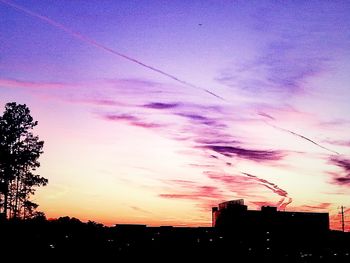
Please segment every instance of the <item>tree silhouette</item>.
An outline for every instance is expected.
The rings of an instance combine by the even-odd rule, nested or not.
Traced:
[[[33,135],[32,130],[38,123],[31,117],[29,108],[24,104],[18,104],[13,102],[6,104],[3,116],[0,116],[0,211],[5,218],[28,218],[32,216],[38,205],[29,200],[30,196],[35,193],[35,187],[47,185],[48,180],[40,176],[33,173],[40,165],[38,159],[42,152],[44,142],[39,140],[39,137]]]

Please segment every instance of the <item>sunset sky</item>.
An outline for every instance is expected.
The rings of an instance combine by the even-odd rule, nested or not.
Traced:
[[[2,113],[6,103],[14,101],[29,106],[32,115],[39,123],[33,132],[45,141],[39,174],[49,179],[49,185],[38,190],[33,199],[49,219],[66,215],[111,225],[118,223],[143,223],[149,225],[176,225],[207,226],[211,224],[211,207],[223,201],[243,198],[250,209],[260,209],[261,205],[279,206],[279,210],[330,212],[332,229],[340,229],[339,206],[346,206],[347,230],[350,228],[350,1],[96,1],[62,1],[0,0],[0,104]]]

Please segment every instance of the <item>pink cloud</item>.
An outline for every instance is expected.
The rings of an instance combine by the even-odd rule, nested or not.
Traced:
[[[334,145],[342,146],[346,147],[350,147],[350,140],[324,140],[323,142]]]
[[[303,205],[297,208],[303,210],[307,210],[311,211],[320,210],[329,209],[332,204],[333,203],[329,203],[325,202],[324,203],[320,203],[315,205]]]
[[[8,88],[17,88],[36,89],[58,89],[71,88],[75,86],[75,85],[71,84],[56,82],[42,82],[24,81],[13,79],[0,79],[0,86],[2,86]]]
[[[170,193],[159,194],[159,197],[169,199],[182,199],[195,201],[197,206],[202,209],[206,211],[211,207],[221,201],[226,199],[223,193],[219,188],[213,186],[201,185],[201,184],[193,181],[179,180],[169,180],[168,183],[172,185],[173,189],[175,186],[176,190],[167,190],[172,192]]]
[[[263,117],[267,120],[276,121],[290,122],[291,121],[301,123],[318,123],[318,119],[316,115],[312,113],[301,111],[292,106],[288,104],[279,105],[275,105],[259,103],[253,106],[255,109],[258,115]]]
[[[129,114],[102,114],[100,117],[106,120],[110,121],[125,122],[130,125],[133,126],[145,128],[152,128],[150,129],[163,127],[165,126],[164,124],[148,122],[143,121],[139,118],[133,115]]]
[[[265,206],[275,206],[277,205],[272,202],[266,201],[252,201],[251,203],[260,207]]]
[[[285,209],[286,206],[292,202],[292,198],[288,197],[288,192],[282,189],[275,184],[270,182],[266,180],[250,174],[246,173],[241,173],[245,176],[239,175],[234,175],[222,174],[208,171],[206,174],[211,179],[224,183],[224,185],[230,188],[234,192],[243,197],[247,196],[251,193],[252,189],[260,185],[264,186],[270,190],[274,193],[282,197],[282,199],[277,203],[280,209]],[[283,202],[285,198],[289,198],[287,202]],[[262,201],[257,201],[260,202]],[[267,202],[270,203],[272,202]]]

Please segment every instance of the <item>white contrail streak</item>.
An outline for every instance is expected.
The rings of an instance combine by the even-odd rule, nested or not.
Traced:
[[[339,154],[339,153],[335,151],[325,147],[314,141],[302,135],[287,129],[279,127],[275,125],[267,123],[270,126],[281,131],[283,131],[291,134],[307,141],[321,148],[334,154],[340,155]]]
[[[290,130],[280,127],[270,123],[265,120],[262,120],[264,123],[274,128],[275,129],[288,133],[307,141],[317,146],[318,147],[335,154],[339,155],[339,153],[335,151],[325,147],[322,145],[309,138],[305,136]],[[258,112],[255,114],[262,116],[271,120],[275,120],[275,118],[265,113]]]
[[[171,79],[186,86],[204,91],[204,92],[221,100],[225,101],[226,100],[222,97],[207,89],[197,86],[179,78],[162,70],[146,64],[138,60],[128,56],[115,50],[108,47],[98,42],[91,38],[85,36],[65,26],[60,23],[53,20],[47,17],[34,12],[17,4],[4,0],[0,0],[2,3],[28,15],[41,20],[52,26],[61,30],[67,33],[73,37],[79,40],[96,47],[97,48],[114,55],[125,59],[135,63],[143,67],[158,73]]]

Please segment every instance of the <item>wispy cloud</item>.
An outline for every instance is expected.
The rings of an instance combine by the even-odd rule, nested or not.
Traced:
[[[221,128],[223,128],[228,127],[225,124],[219,121],[213,117],[209,117],[196,113],[190,113],[182,112],[180,113],[176,113],[176,115],[183,117],[189,120],[194,124],[200,124],[212,127]]]
[[[73,103],[89,104],[99,106],[127,106],[127,104],[116,101],[115,100],[107,99],[100,97],[102,98],[90,98],[82,99],[84,98],[78,99],[76,99],[72,98],[68,100]]]
[[[130,208],[138,212],[144,213],[147,214],[153,214],[153,213],[149,211],[144,209],[137,206],[130,206]]]
[[[348,147],[350,147],[350,140],[334,140],[328,139],[323,141],[325,143],[327,143],[333,145]]]
[[[311,78],[323,72],[325,66],[329,60],[325,57],[309,53],[304,57],[298,47],[294,47],[283,42],[276,42],[270,44],[261,55],[249,61],[233,65],[220,73],[216,79],[221,83],[234,89],[246,92],[256,92],[260,94],[266,94],[277,93],[285,95],[303,92],[305,86],[305,82]]]
[[[261,185],[265,187],[282,198],[275,206],[277,206],[282,210],[286,208],[286,206],[292,202],[292,198],[288,197],[288,193],[286,190],[282,189],[275,184],[267,180],[248,173],[242,173],[242,175],[234,175],[211,172],[208,171],[204,173],[211,179],[218,181],[222,183],[232,191],[236,193],[240,196],[250,196],[253,189]],[[258,200],[260,201],[254,201],[251,203],[255,202],[272,204],[272,201],[264,201]],[[287,200],[285,203],[285,198]]]
[[[155,102],[151,102],[153,103],[149,103],[144,105],[141,105],[146,108],[155,109],[168,109],[175,108],[179,106],[179,103],[171,103]]]
[[[277,205],[273,202],[269,201],[252,201],[251,203],[260,207],[265,206],[275,206]]]
[[[339,128],[343,129],[348,126],[350,125],[350,120],[337,118],[335,119],[330,120],[326,121],[323,121],[319,122],[319,127],[322,129],[330,129]]]
[[[257,114],[261,116],[265,117],[272,120],[275,120],[275,118],[268,114],[263,112],[258,112]]]
[[[182,180],[169,180],[168,182],[174,190],[167,190],[170,191],[174,191],[171,193],[167,193],[159,194],[159,197],[170,199],[179,199],[192,200],[197,202],[198,207],[207,209],[207,208],[221,200],[224,200],[224,195],[221,189],[215,186],[202,185],[202,184],[194,181]]]
[[[236,175],[226,173],[211,171],[205,171],[204,174],[209,178],[215,182],[221,184],[223,188],[226,188],[231,194],[232,195],[242,197],[247,197],[252,199],[258,197],[254,194],[256,193],[256,188],[260,186],[259,185],[256,181],[246,176],[235,174]],[[263,197],[259,196],[258,198],[260,199]]]
[[[334,172],[331,173],[333,177],[333,182],[338,185],[350,186],[350,160],[348,159],[343,158],[339,157],[331,157],[329,162],[335,165],[340,168],[341,168],[342,172],[338,173],[334,173]]]
[[[315,77],[329,72],[332,70],[334,55],[348,40],[346,30],[342,29],[335,33],[333,22],[338,23],[343,23],[338,28],[346,28],[347,20],[344,15],[329,8],[324,8],[327,12],[321,10],[312,16],[308,15],[312,12],[310,8],[312,5],[307,4],[302,7],[298,6],[298,14],[290,12],[289,5],[281,6],[278,2],[265,8],[256,8],[256,16],[252,16],[255,20],[251,29],[251,33],[265,40],[258,44],[258,52],[254,53],[250,58],[248,53],[245,60],[240,60],[238,63],[235,58],[233,63],[219,73],[217,80],[222,83],[237,91],[243,91],[254,94],[258,93],[262,98],[271,95],[275,98],[291,96],[298,94],[302,94],[313,88],[308,82]],[[326,36],[331,36],[328,41],[325,41]],[[301,26],[300,21],[303,21]]]
[[[43,82],[27,81],[23,80],[13,79],[0,78],[0,86],[2,87],[11,88],[15,88],[36,89],[62,89],[73,88],[77,85],[76,84],[72,84],[60,82]]]
[[[257,162],[268,161],[275,161],[280,160],[282,159],[284,155],[281,151],[263,150],[257,150],[247,149],[239,147],[230,146],[212,145],[205,145],[207,146],[203,146],[203,148],[211,150],[228,157],[232,157],[235,156],[239,158],[250,160]]]
[[[143,121],[139,118],[133,115],[127,114],[119,114],[121,115],[115,114],[103,114],[99,116],[104,119],[109,121],[124,122],[132,126],[135,126],[145,128],[158,128],[166,126],[158,123],[147,122]]]
[[[329,209],[332,204],[333,203],[324,202],[326,203],[320,203],[316,205],[304,205],[300,206],[300,209],[304,209],[312,211],[318,210],[322,210]]]

